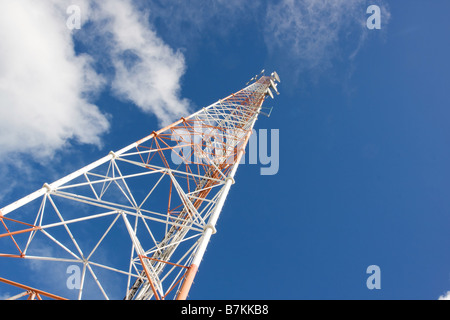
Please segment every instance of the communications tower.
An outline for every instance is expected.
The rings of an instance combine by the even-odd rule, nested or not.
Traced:
[[[274,71],[270,76],[255,76],[247,87],[201,110],[143,138],[84,167],[53,183],[45,183],[42,188],[15,202],[0,209],[0,282],[13,299],[23,298],[36,299],[61,299],[72,293],[74,299],[129,299],[139,300],[186,299],[211,236],[216,232],[216,224],[228,193],[235,180],[235,175],[263,103],[268,96],[274,98],[280,78]],[[3,278],[9,275],[15,278],[10,280]]]

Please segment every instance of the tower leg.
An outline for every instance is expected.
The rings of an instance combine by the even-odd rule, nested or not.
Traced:
[[[196,274],[198,269],[198,265],[192,264],[189,268],[186,275],[186,279],[184,281],[179,293],[177,297],[177,300],[186,300]]]

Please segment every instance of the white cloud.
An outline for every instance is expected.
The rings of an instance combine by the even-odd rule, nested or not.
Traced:
[[[269,50],[273,56],[280,54],[285,54],[289,55],[290,70],[294,70],[298,73],[309,70],[320,71],[326,70],[332,66],[333,60],[345,56],[351,59],[356,55],[367,36],[366,21],[368,17],[366,10],[368,5],[365,0],[326,0],[322,1],[308,0],[301,1],[287,0],[282,0],[277,3],[269,3],[267,9],[265,36],[265,40]],[[389,9],[381,1],[377,1],[382,8],[382,15],[383,27],[385,27],[390,17]]]
[[[87,56],[77,56],[74,51],[71,32],[66,26],[67,13],[54,1],[15,0],[17,1],[1,1],[0,20],[0,38],[2,42],[0,49],[0,157],[12,152],[25,152],[33,154],[35,158],[41,159],[52,155],[55,151],[66,145],[71,138],[83,143],[94,144],[101,144],[101,135],[110,127],[105,115],[101,113],[97,107],[88,100],[89,93],[98,89],[102,83],[102,78],[93,71],[91,59]]]
[[[440,300],[450,300],[450,291],[448,291],[443,295],[442,295],[437,299]]]
[[[28,153],[38,160],[45,159],[73,141],[85,144],[101,145],[103,134],[109,130],[108,116],[95,105],[94,98],[109,85],[113,94],[136,105],[145,112],[156,115],[162,124],[166,124],[188,113],[189,102],[179,97],[181,88],[180,81],[186,68],[183,54],[173,50],[159,38],[148,21],[148,13],[138,10],[133,1],[125,0],[91,1],[81,0],[75,3],[81,7],[82,30],[70,31],[65,24],[69,16],[66,10],[73,3],[68,0],[47,0],[43,1],[23,0],[8,1],[0,0],[0,38],[2,42],[0,49],[0,158],[16,153]],[[97,55],[75,53],[74,35],[96,40],[87,43]],[[106,59],[114,72],[99,74],[96,70]],[[96,33],[88,35],[83,29]]]
[[[183,54],[172,49],[158,36],[149,23],[148,12],[139,10],[134,6],[132,1],[124,0],[110,0],[106,1],[97,1],[96,6],[92,6],[91,20],[94,24],[93,29],[100,38],[108,42],[108,56],[114,69],[114,75],[110,85],[114,94],[123,99],[132,102],[145,112],[155,114],[162,124],[166,125],[188,113],[189,105],[188,100],[180,98],[181,87],[180,82],[186,68]]]
[[[109,128],[108,117],[96,106],[93,97],[109,84],[113,94],[126,101],[130,101],[145,112],[156,115],[162,124],[166,124],[190,112],[188,100],[181,97],[181,80],[186,70],[186,62],[182,53],[171,48],[157,34],[149,19],[156,23],[158,17],[163,20],[164,25],[177,34],[182,34],[184,22],[188,20],[191,26],[186,42],[194,40],[208,28],[218,32],[224,30],[222,35],[228,35],[227,30],[233,29],[241,19],[245,18],[262,26],[269,51],[289,55],[289,59],[278,58],[277,62],[289,61],[291,71],[301,72],[306,69],[326,69],[339,53],[338,41],[344,37],[355,36],[346,28],[353,24],[362,26],[349,56],[354,57],[365,38],[364,29],[367,3],[362,0],[305,1],[281,0],[277,4],[270,2],[266,6],[258,4],[242,4],[236,0],[231,1],[217,0],[200,5],[200,0],[188,6],[184,1],[173,3],[154,3],[149,9],[157,8],[158,12],[147,11],[148,2],[127,0],[77,0],[75,4],[81,7],[83,27],[81,31],[71,32],[66,25],[67,16],[66,9],[74,1],[64,0],[47,0],[43,1],[21,0],[10,1],[0,0],[0,38],[2,42],[0,49],[0,157],[16,152],[27,152],[38,158],[50,157],[56,151],[69,144],[72,139],[85,144],[101,144],[101,137]],[[87,46],[86,54],[75,54],[73,34]],[[96,73],[104,63],[108,66],[108,72]],[[383,6],[383,19],[387,20],[389,15]]]

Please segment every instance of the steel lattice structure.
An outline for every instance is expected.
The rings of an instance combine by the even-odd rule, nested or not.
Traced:
[[[266,97],[273,96],[272,90],[277,91],[278,76],[275,72],[268,76],[262,76],[243,89],[126,147],[103,158],[51,184],[46,184],[39,190],[5,207],[0,210],[0,260],[3,266],[13,259],[24,261],[38,261],[40,270],[55,270],[57,264],[64,266],[79,266],[80,280],[76,288],[76,298],[81,299],[91,297],[88,292],[93,289],[106,299],[116,296],[109,292],[115,291],[120,285],[124,299],[186,299],[193,280],[211,237],[216,231],[216,224],[256,121]],[[20,288],[26,291],[13,297],[40,298],[44,296],[57,299],[61,297],[1,278],[0,281]],[[29,265],[23,268],[23,274],[30,274]]]

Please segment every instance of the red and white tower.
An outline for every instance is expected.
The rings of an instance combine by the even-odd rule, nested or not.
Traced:
[[[76,292],[76,299],[88,299],[97,294],[107,299],[123,298],[140,300],[151,299],[186,299],[211,236],[216,232],[216,224],[230,188],[235,182],[236,172],[265,99],[277,92],[278,75],[275,71],[269,76],[254,77],[253,82],[245,88],[136,142],[118,151],[114,152],[51,184],[46,184],[34,193],[0,209],[0,262],[3,267],[16,261],[24,264],[14,275],[23,274],[20,279],[5,280],[0,269],[0,282],[25,290],[11,298],[61,298],[69,287]],[[41,289],[21,283],[29,279],[31,274]],[[26,261],[36,262],[39,267],[30,268]],[[14,263],[14,268],[20,268],[20,263]],[[65,278],[57,275],[62,270]]]

